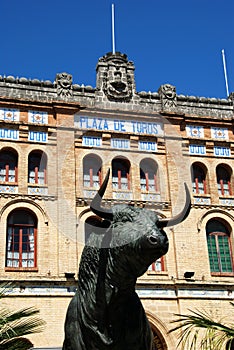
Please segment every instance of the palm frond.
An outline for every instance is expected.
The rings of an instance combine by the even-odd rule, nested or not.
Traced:
[[[180,330],[178,346],[181,345],[182,349],[195,350],[195,349],[208,350],[222,349],[227,345],[231,350],[231,345],[233,341],[234,337],[234,328],[217,321],[213,320],[211,316],[205,312],[188,310],[192,313],[188,315],[180,314],[174,314],[179,317],[177,320],[172,321],[172,323],[177,324],[174,328],[169,331],[169,333],[177,331],[177,334]],[[234,303],[231,303],[233,307]]]
[[[0,286],[0,299],[4,296],[8,294],[9,294],[9,292],[13,287],[13,286],[11,282],[4,282],[6,283],[1,283]]]
[[[28,307],[16,311],[12,311],[5,308],[0,308],[0,350],[26,350],[32,348],[32,343],[27,339],[23,337],[30,334],[37,333],[43,331],[45,323],[41,318],[37,317],[39,311],[33,307]],[[9,293],[9,291],[13,288],[12,284],[7,283],[0,285],[0,298]]]
[[[32,348],[33,346],[33,344],[28,339],[24,338],[15,338],[7,340],[6,341],[1,343],[0,346],[0,350],[28,350]]]

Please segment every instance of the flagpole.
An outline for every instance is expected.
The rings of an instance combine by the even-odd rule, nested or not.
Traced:
[[[223,48],[222,50],[223,66],[225,79],[226,89],[227,97],[229,97],[229,90],[228,86],[227,73],[226,64],[225,57],[225,53]]]
[[[114,23],[115,18],[113,17],[115,17],[114,8],[114,4],[112,4],[112,53],[115,54],[115,21]]]

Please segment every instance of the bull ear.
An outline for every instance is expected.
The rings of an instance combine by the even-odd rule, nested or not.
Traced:
[[[191,199],[188,187],[186,183],[184,183],[186,195],[186,201],[183,210],[178,214],[174,217],[170,218],[166,218],[160,219],[159,220],[157,223],[158,227],[174,226],[185,220],[189,214],[191,207]]]
[[[113,213],[111,209],[102,208],[101,205],[101,201],[106,189],[108,182],[110,173],[110,169],[108,169],[108,171],[102,184],[100,188],[90,204],[90,208],[93,212],[94,213],[100,217],[108,220],[112,220],[113,218]]]

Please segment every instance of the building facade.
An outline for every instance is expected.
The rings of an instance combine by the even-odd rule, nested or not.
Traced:
[[[54,82],[8,76],[0,77],[0,209],[1,255],[0,274],[2,283],[12,281],[14,285],[2,302],[12,308],[35,306],[40,309],[41,316],[47,323],[44,332],[30,337],[36,348],[58,348],[62,346],[64,334],[63,329],[67,307],[76,288],[79,261],[88,233],[88,224],[93,215],[90,211],[89,205],[108,169],[111,169],[111,177],[104,198],[107,207],[117,203],[129,203],[135,206],[156,210],[161,217],[170,217],[181,210],[185,199],[184,182],[189,186],[192,200],[192,207],[188,218],[180,224],[166,229],[170,245],[168,253],[149,267],[148,271],[138,280],[136,288],[144,306],[154,334],[154,348],[160,350],[174,350],[178,341],[175,334],[168,333],[178,313],[188,313],[188,309],[205,310],[218,319],[234,320],[230,310],[230,302],[234,297],[233,231],[234,213],[233,173],[234,157],[234,125],[233,94],[227,99],[222,99],[177,95],[175,87],[170,84],[161,85],[157,92],[136,92],[134,65],[123,53],[109,53],[99,59],[96,69],[97,77],[96,88],[74,84],[69,73],[58,73]]]

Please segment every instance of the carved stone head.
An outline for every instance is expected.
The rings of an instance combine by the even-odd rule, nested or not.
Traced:
[[[73,96],[72,95],[72,75],[64,72],[56,75],[57,92],[58,96],[65,97]]]
[[[163,84],[165,85],[161,85],[158,91],[160,95],[162,106],[162,110],[173,110],[177,107],[177,103],[176,90],[175,86],[168,84]]]

